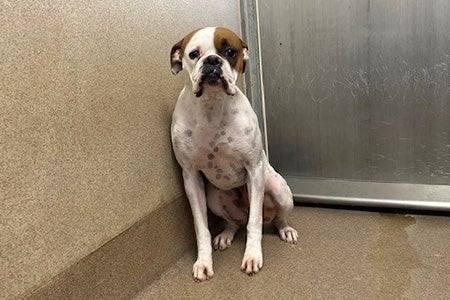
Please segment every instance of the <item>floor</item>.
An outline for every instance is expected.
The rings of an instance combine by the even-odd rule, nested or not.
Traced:
[[[407,215],[308,207],[296,207],[290,217],[291,225],[299,231],[300,240],[297,245],[289,245],[281,241],[271,228],[266,228],[263,240],[264,268],[256,276],[250,277],[242,273],[239,268],[244,250],[245,242],[245,232],[241,230],[230,248],[222,252],[218,251],[213,254],[215,277],[205,283],[195,283],[191,277],[191,271],[195,256],[195,251],[187,253],[159,278],[137,295],[135,299],[191,299],[195,298],[218,299],[397,299],[450,299],[450,217],[440,216]]]

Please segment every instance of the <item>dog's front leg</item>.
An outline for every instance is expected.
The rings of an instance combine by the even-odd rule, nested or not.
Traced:
[[[187,170],[183,169],[183,176],[185,189],[191,208],[193,217],[197,243],[198,256],[196,261],[193,266],[193,276],[195,281],[200,282],[210,279],[213,275],[212,251],[211,240],[211,235],[208,228],[207,217],[207,209],[204,185],[203,180],[198,171],[194,170]]]
[[[249,196],[250,207],[249,208],[249,217],[247,227],[247,238],[246,247],[241,267],[242,271],[249,275],[255,275],[262,267],[263,263],[262,248],[261,244],[262,236],[262,230],[263,218],[262,214],[264,191],[264,165],[262,161],[260,161],[254,165],[250,165],[246,167],[248,174],[248,181],[247,185]]]

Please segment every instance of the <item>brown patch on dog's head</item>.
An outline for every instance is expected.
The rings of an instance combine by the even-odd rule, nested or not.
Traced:
[[[214,45],[219,55],[225,59],[229,62],[232,68],[239,72],[245,72],[246,61],[248,60],[248,46],[232,31],[226,28],[217,27],[214,33]]]
[[[173,74],[177,74],[179,72],[183,69],[182,60],[186,46],[196,32],[201,29],[196,29],[187,35],[181,40],[174,45],[171,50],[170,55],[171,69]]]

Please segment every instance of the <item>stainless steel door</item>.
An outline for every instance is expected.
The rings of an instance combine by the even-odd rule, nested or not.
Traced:
[[[316,0],[259,0],[260,37],[269,155],[272,164],[284,175],[298,177],[397,183],[448,185],[450,181],[450,0],[425,1],[421,0],[344,0],[338,1]],[[446,195],[442,201],[450,201],[450,195]]]

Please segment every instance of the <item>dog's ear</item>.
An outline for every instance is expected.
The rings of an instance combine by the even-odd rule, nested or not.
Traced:
[[[241,40],[242,44],[243,52],[243,64],[242,73],[244,73],[245,72],[246,64],[250,57],[249,56],[249,52],[247,44]]]
[[[182,60],[182,44],[183,40],[181,40],[172,47],[170,54],[171,70],[173,74],[177,74],[179,72],[183,69]]]

